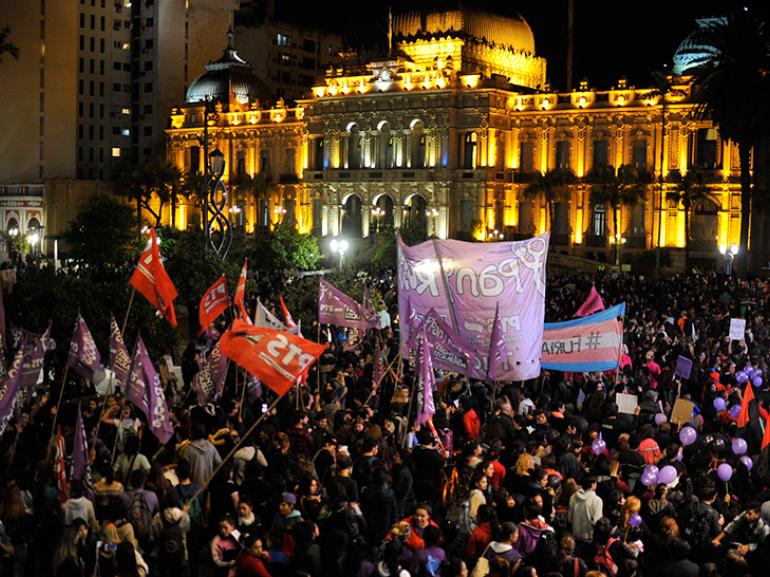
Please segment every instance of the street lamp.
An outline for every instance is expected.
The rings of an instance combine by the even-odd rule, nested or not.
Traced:
[[[339,267],[340,271],[342,270],[344,257],[345,252],[349,249],[349,244],[347,240],[343,239],[338,240],[337,238],[333,238],[330,243],[331,252],[339,254]]]
[[[277,216],[276,217],[274,224],[277,225],[282,223],[284,217],[287,212],[286,208],[281,206],[277,206],[273,209],[273,213]]]
[[[439,215],[439,210],[434,207],[428,211],[428,215],[432,218],[433,226],[433,237],[436,237],[436,229],[437,219]]]
[[[720,245],[719,248],[720,253],[723,255],[725,260],[724,264],[725,268],[725,274],[729,276],[732,272],[733,262],[739,251],[738,245],[732,244],[728,249],[727,245]]]
[[[208,205],[212,214],[205,224],[206,228],[206,237],[217,254],[225,260],[232,241],[232,232],[228,218],[225,212],[228,202],[227,188],[222,180],[225,171],[226,163],[224,154],[216,148],[208,155],[208,165],[211,178],[209,184]],[[211,235],[212,225],[216,222],[222,235],[219,242],[215,243]]]
[[[622,233],[616,233],[614,237],[610,237],[610,243],[615,245],[615,265],[620,267],[620,247],[627,242],[627,239],[620,234]]]

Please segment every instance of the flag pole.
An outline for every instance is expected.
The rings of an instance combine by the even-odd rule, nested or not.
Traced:
[[[283,394],[274,400],[268,408],[250,427],[222,460],[209,477],[190,498],[185,504],[185,507],[189,507],[192,502],[206,490],[208,486],[223,466],[237,451],[246,439],[248,439],[256,428],[278,403],[283,398]]]
[[[247,390],[248,386],[248,380],[245,374],[244,377],[243,384],[241,390],[241,396],[239,408],[239,421],[242,421],[243,416],[244,404]],[[236,376],[240,368],[236,366]]]
[[[65,364],[65,367],[59,396],[54,417],[51,435],[51,438],[53,438],[55,434],[56,428],[60,407],[63,397],[63,393],[66,385],[69,368],[69,364]]]
[[[317,392],[319,396],[321,392],[321,383],[320,362],[316,367],[317,379],[316,378]],[[320,344],[321,338],[321,324],[319,319],[317,330],[317,343]]]
[[[108,386],[107,395],[106,393],[99,412],[99,416],[94,433],[92,446],[90,450],[90,462],[92,465],[95,460],[95,448],[99,433],[105,408],[108,400],[111,395],[114,394],[112,387],[114,375],[114,369],[117,358],[116,354],[110,368],[110,376]],[[121,331],[121,335],[124,339],[125,331],[130,313],[133,303],[136,290],[132,285],[132,289],[126,313],[124,317],[123,325]]]
[[[457,335],[460,335],[459,327],[454,308],[453,298],[449,288],[449,284],[445,272],[443,261],[443,257],[437,240],[433,238],[433,246],[438,261],[442,282],[446,295],[447,303],[454,330]]]

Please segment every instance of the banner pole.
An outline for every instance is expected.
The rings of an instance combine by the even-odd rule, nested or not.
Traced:
[[[275,399],[268,408],[268,410],[260,415],[246,432],[233,447],[227,455],[222,460],[209,477],[190,498],[185,504],[185,507],[189,507],[192,502],[206,490],[208,486],[223,466],[237,451],[243,443],[253,432],[256,428],[265,418],[284,396],[282,395]]]
[[[320,365],[320,361],[316,367],[317,378],[316,380],[317,392],[319,396],[321,392],[321,380]],[[321,342],[321,325],[320,320],[317,324],[317,343],[320,344]]]
[[[66,363],[65,367],[61,385],[61,389],[56,407],[56,411],[54,415],[52,430],[50,438],[53,438],[56,430],[56,426],[60,409],[60,407],[63,397],[64,390],[66,386],[67,378],[69,369],[69,365]]]
[[[437,240],[433,239],[433,245],[437,260],[439,265],[442,282],[446,295],[447,302],[454,330],[457,335],[460,335],[459,327],[454,308],[453,298],[449,288],[449,284],[445,272],[443,261],[443,257]]]

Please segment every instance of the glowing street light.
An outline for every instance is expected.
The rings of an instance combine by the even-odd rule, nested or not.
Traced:
[[[720,253],[724,256],[725,261],[724,263],[725,269],[724,271],[726,275],[731,275],[732,273],[733,262],[739,251],[738,245],[732,244],[729,248],[724,244],[719,246]]]
[[[345,252],[349,249],[349,242],[345,239],[341,239],[333,238],[330,243],[330,248],[333,253],[338,253],[340,258],[339,265],[340,271],[342,270],[344,257]]]

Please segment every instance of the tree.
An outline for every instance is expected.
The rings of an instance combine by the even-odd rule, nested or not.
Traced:
[[[70,224],[65,236],[71,247],[71,257],[82,260],[93,266],[110,265],[122,265],[128,257],[131,242],[134,238],[133,216],[131,207],[108,195],[99,195],[91,198]]]
[[[646,186],[641,180],[635,167],[631,165],[620,165],[616,171],[611,165],[603,165],[592,170],[588,177],[591,187],[590,199],[592,204],[609,205],[613,211],[613,236],[616,247],[616,261],[619,265],[619,245],[621,241],[621,233],[619,227],[619,217],[620,209],[624,206],[633,207],[645,198]]]
[[[6,26],[0,28],[0,62],[2,62],[2,55],[6,52],[16,59],[19,59],[19,48],[10,41],[9,38],[11,31],[10,27]]]
[[[677,184],[674,190],[668,193],[668,199],[682,205],[684,211],[685,225],[685,262],[686,270],[690,270],[690,242],[691,238],[690,227],[690,223],[691,211],[698,202],[709,198],[708,188],[704,183],[704,176],[702,172],[690,170],[683,177],[678,170],[672,170],[668,178]]]
[[[524,198],[533,199],[541,196],[545,202],[546,208],[546,220],[549,224],[552,231],[554,227],[555,204],[566,202],[570,199],[570,185],[577,183],[577,178],[573,171],[569,169],[565,169],[553,168],[544,173],[536,171],[533,181],[527,185],[523,192]]]
[[[236,199],[246,200],[249,197],[253,197],[256,208],[256,228],[264,227],[265,223],[269,223],[269,215],[265,214],[267,210],[271,188],[271,184],[270,180],[265,174],[260,172],[252,176],[247,174],[238,177],[233,181],[234,195]]]
[[[749,224],[750,220],[752,195],[751,155],[755,146],[765,143],[770,132],[770,80],[767,73],[770,68],[770,30],[760,11],[741,3],[730,11],[726,17],[703,21],[699,30],[694,33],[692,45],[707,56],[689,71],[694,77],[694,96],[699,114],[712,120],[718,127],[723,137],[737,144],[740,161],[741,217],[739,254],[736,260],[738,274],[745,274],[748,269]]]
[[[178,168],[172,165],[162,158],[156,158],[135,166],[124,165],[117,170],[116,181],[118,193],[136,203],[137,211],[137,224],[141,225],[141,214],[142,208],[150,213],[155,220],[154,226],[160,226],[164,206],[170,202],[174,203],[172,213],[176,208],[176,199],[182,188],[182,175]],[[151,204],[154,199],[158,201],[158,210],[154,211]]]

